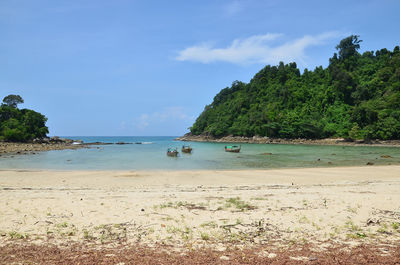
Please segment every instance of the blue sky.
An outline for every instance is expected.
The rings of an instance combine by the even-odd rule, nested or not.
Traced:
[[[357,1],[244,1],[205,0],[201,1],[139,1],[117,0],[113,1],[91,0],[70,1],[38,0],[0,0],[0,98],[10,94],[20,94],[26,102],[19,107],[33,109],[46,115],[51,135],[71,136],[76,135],[181,135],[185,133],[206,105],[211,103],[215,94],[236,80],[247,82],[267,64],[275,65],[280,61],[287,63],[295,61],[300,68],[312,69],[320,65],[326,67],[340,40],[352,34],[361,35],[361,52],[386,48],[391,50],[400,43],[400,32],[399,27],[400,1],[395,0]]]

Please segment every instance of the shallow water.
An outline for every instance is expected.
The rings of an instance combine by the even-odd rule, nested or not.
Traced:
[[[375,165],[400,165],[400,148],[392,147],[344,146],[294,145],[270,144],[242,144],[242,149],[240,153],[228,153],[224,151],[224,143],[181,142],[172,140],[176,137],[66,137],[73,139],[79,139],[85,142],[110,142],[115,143],[120,141],[133,143],[142,142],[147,144],[109,145],[93,146],[89,149],[67,150],[42,152],[32,155],[26,155],[4,156],[0,158],[0,169],[40,169],[73,170],[155,170],[163,169],[174,170],[207,169],[262,169],[285,168],[322,167],[347,166],[366,165],[367,162],[371,162]],[[170,147],[180,149],[183,144],[193,146],[193,154],[180,153],[178,158],[166,156],[166,150]],[[391,158],[382,158],[381,155],[389,155]]]

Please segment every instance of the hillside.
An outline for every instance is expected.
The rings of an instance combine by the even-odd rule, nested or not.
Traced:
[[[7,95],[3,100],[3,102],[0,107],[0,141],[15,142],[27,142],[31,141],[36,138],[41,138],[45,137],[48,132],[48,128],[45,124],[47,120],[45,116],[40,113],[33,110],[27,109],[19,109],[17,105],[25,102],[19,95]]]
[[[362,54],[358,52],[361,40],[355,34],[342,40],[336,47],[338,51],[329,60],[329,66],[325,69],[320,66],[311,71],[305,68],[302,74],[295,63],[281,64],[274,66],[267,65],[253,77],[248,84],[235,80],[231,86],[223,89],[215,96],[213,102],[205,108],[190,129],[192,135],[206,134],[216,137],[221,137],[229,135],[238,136],[266,136],[274,138],[297,138],[318,139],[332,137],[342,137],[356,139],[400,139],[400,50],[398,45],[391,51],[384,49],[375,52],[369,51]]]

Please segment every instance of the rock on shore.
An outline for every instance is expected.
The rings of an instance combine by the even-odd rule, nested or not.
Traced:
[[[35,152],[42,151],[58,150],[71,149],[77,149],[87,147],[87,145],[82,143],[82,141],[76,141],[69,139],[65,139],[57,137],[50,137],[52,138],[36,139],[32,142],[28,143],[0,142],[0,155],[7,154],[34,154]]]
[[[400,146],[400,140],[356,140],[341,138],[312,139],[286,139],[255,136],[252,137],[236,136],[231,135],[217,138],[210,135],[205,134],[199,135],[193,135],[190,133],[188,133],[183,136],[176,138],[175,140],[183,141],[206,142],[246,143],[269,144],[299,144],[322,145],[350,145],[383,146],[381,145],[390,146]]]
[[[129,144],[133,143],[120,142],[114,143],[96,142],[86,143],[80,140],[74,140],[55,136],[53,137],[48,137],[40,139],[35,139],[31,142],[27,143],[9,142],[0,142],[0,156],[6,154],[10,155],[29,154],[34,154],[35,152],[44,151],[58,150],[73,149],[88,148],[94,145],[109,145],[116,144],[120,145]]]

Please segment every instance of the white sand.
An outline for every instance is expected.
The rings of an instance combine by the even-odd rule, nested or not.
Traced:
[[[20,170],[0,171],[0,243],[27,237],[35,242],[55,242],[84,241],[96,243],[120,240],[127,243],[140,242],[150,245],[160,243],[188,248],[205,244],[219,248],[231,243],[243,245],[278,242],[284,243],[319,242],[327,240],[352,243],[369,242],[395,243],[400,239],[400,166],[367,166],[360,167],[260,170],[218,171],[30,171]]]

